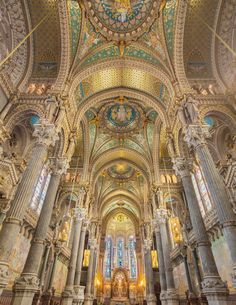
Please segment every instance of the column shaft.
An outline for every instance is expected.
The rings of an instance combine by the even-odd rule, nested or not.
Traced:
[[[81,232],[79,246],[77,258],[76,267],[75,276],[74,285],[80,285],[81,276],[83,260],[84,246],[85,242],[86,230],[86,226],[83,225]]]

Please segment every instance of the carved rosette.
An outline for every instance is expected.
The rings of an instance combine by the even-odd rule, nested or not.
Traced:
[[[190,159],[179,157],[172,160],[172,161],[174,165],[173,166],[174,171],[175,169],[176,174],[182,178],[190,175],[190,174],[192,167],[192,160]]]
[[[55,127],[54,124],[50,124],[46,122],[42,122],[41,124],[35,124],[34,127],[35,129],[33,133],[33,136],[37,138],[37,143],[40,144],[44,145],[48,147],[51,145],[54,146],[56,141],[60,138],[59,137]]]
[[[185,128],[184,133],[185,134],[184,139],[187,143],[190,148],[195,148],[200,145],[205,145],[206,143],[206,138],[210,138],[211,136],[209,131],[209,127],[206,125],[201,126],[199,125],[189,125],[189,126]]]

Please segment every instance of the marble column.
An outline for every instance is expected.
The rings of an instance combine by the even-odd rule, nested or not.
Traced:
[[[92,287],[94,279],[93,276],[95,256],[97,245],[97,240],[95,239],[91,239],[89,240],[90,250],[90,256],[89,265],[87,273],[87,282],[85,292],[85,298],[84,305],[92,305],[94,297],[92,291]]]
[[[168,215],[167,210],[163,208],[161,208],[156,210],[155,214],[155,218],[158,223],[160,227],[161,240],[162,244],[163,251],[164,257],[165,272],[166,278],[166,304],[169,305],[178,305],[179,303],[179,297],[176,292],[173,274],[173,271],[170,256],[170,243],[168,235],[167,227],[167,223]]]
[[[190,148],[194,149],[199,160],[200,165],[204,175],[212,201],[217,213],[218,218],[222,227],[223,233],[227,243],[232,258],[233,264],[233,283],[236,288],[236,216],[233,212],[231,204],[223,181],[221,176],[216,167],[206,142],[206,138],[210,136],[208,129],[208,126],[190,125],[185,128],[185,136],[184,138]]]
[[[194,234],[199,252],[201,260],[204,278],[202,283],[203,291],[207,298],[209,305],[218,304],[227,304],[227,298],[228,292],[226,284],[222,281],[219,275],[213,254],[211,248],[211,244],[209,240],[203,219],[201,213],[191,177],[192,162],[190,159],[182,158],[176,158],[173,162],[176,173],[181,177],[184,189],[186,196],[188,206]]]
[[[152,261],[151,254],[152,240],[150,239],[144,239],[144,259],[145,265],[146,285],[146,300],[148,305],[156,305],[156,298],[154,288],[154,281],[153,276]]]
[[[51,159],[52,173],[44,203],[42,208],[34,235],[24,268],[20,277],[16,279],[14,284],[12,305],[31,305],[35,294],[39,289],[40,280],[39,278],[40,274],[39,274],[42,258],[45,248],[45,241],[50,222],[54,204],[57,192],[62,174],[66,172],[68,165],[66,158],[60,158],[56,159]]]
[[[85,209],[78,207],[74,209],[74,221],[73,219],[74,234],[71,252],[69,265],[68,267],[68,271],[65,289],[64,290],[62,294],[62,298],[61,305],[72,305],[73,300],[74,296],[74,279],[75,275],[76,265],[80,236],[82,225],[83,220],[85,216]]]
[[[86,232],[88,223],[85,221],[83,221],[80,237],[78,252],[77,257],[75,274],[74,283],[74,287],[75,293],[73,301],[73,304],[80,304],[81,298],[81,288],[80,284],[81,278],[82,269],[83,259],[84,249]]]
[[[168,304],[166,302],[166,292],[167,288],[165,270],[164,259],[164,255],[162,245],[160,230],[160,228],[157,222],[157,221],[154,220],[153,225],[154,223],[154,227],[156,242],[158,257],[158,266],[160,279],[160,283],[161,289],[160,298],[162,305]]]
[[[16,191],[15,196],[8,211],[8,215],[0,232],[0,295],[7,284],[8,278],[8,271],[9,267],[8,260],[17,238],[20,231],[21,223],[32,198],[37,182],[46,159],[49,146],[54,145],[58,137],[57,133],[53,124],[47,124],[44,122],[41,124],[36,124],[34,134],[37,140],[27,167],[23,174]]]

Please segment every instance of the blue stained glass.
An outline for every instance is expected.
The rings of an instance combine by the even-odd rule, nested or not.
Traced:
[[[205,116],[204,118],[204,122],[208,125],[212,127],[214,124],[214,119],[213,118],[209,116]]]
[[[106,242],[105,259],[105,268],[104,273],[106,278],[110,278],[111,276],[111,263],[112,247],[112,239],[109,235],[109,237],[107,237]]]
[[[35,115],[32,115],[30,118],[30,124],[33,125],[37,124],[39,121],[39,116]]]
[[[132,236],[129,240],[129,252],[130,268],[130,277],[133,278],[137,278],[137,264],[135,248],[136,244],[135,240]]]
[[[123,265],[123,247],[124,243],[123,239],[119,238],[117,242],[117,267],[123,267],[124,263]]]

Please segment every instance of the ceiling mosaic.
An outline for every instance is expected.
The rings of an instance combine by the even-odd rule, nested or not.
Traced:
[[[176,14],[177,5],[178,1],[176,0],[167,0],[167,2],[164,10],[163,11],[163,16],[165,35],[167,48],[170,56],[174,55],[173,54],[174,40],[174,29]]]
[[[81,10],[79,4],[77,0],[72,0],[67,2],[69,15],[70,23],[70,32],[71,46],[72,60],[75,55],[77,50],[80,34],[82,17]]]
[[[136,105],[134,106],[128,102],[130,101],[122,96],[114,101],[108,102],[103,106],[98,115],[100,123],[100,127],[101,125],[106,133],[119,137],[126,137],[126,136],[136,132],[142,127],[143,112],[140,107]]]
[[[130,179],[133,175],[134,175],[135,171],[127,162],[120,162],[108,168],[107,171],[108,175],[112,178],[126,180]]]
[[[55,0],[50,0],[46,1],[42,0],[33,0],[28,2],[29,4],[31,15],[32,28],[36,25],[51,11],[50,18],[46,19],[34,33],[34,65],[32,77],[39,78],[44,78],[48,79],[52,78],[56,78],[58,73],[60,60],[60,55],[61,49],[59,15],[58,16],[57,1]]]
[[[168,99],[168,92],[165,86],[158,79],[151,75],[141,70],[129,68],[108,68],[93,74],[81,82],[77,88],[75,95],[76,100],[78,105],[85,99],[94,94],[101,91],[111,88],[124,87],[133,88],[147,93],[154,96],[155,98],[158,97],[165,103]]]
[[[107,39],[116,41],[125,40],[130,40],[137,39],[143,32],[147,31],[157,16],[158,9],[160,1],[158,0],[93,0],[85,1],[85,5],[90,16],[92,22]]]

